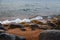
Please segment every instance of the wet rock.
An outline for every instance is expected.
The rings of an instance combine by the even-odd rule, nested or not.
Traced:
[[[0,40],[11,40],[11,39],[8,35],[4,34],[0,34]]]
[[[2,24],[0,22],[0,30],[2,30],[6,31],[6,30]]]
[[[36,24],[32,24],[30,27],[32,30],[39,29],[41,28]]]
[[[38,20],[32,20],[31,22],[35,24],[39,24],[42,25],[44,23]]]
[[[26,40],[24,37],[20,36],[18,36],[6,33],[0,33],[0,40]]]
[[[21,31],[26,31],[26,29],[22,28]]]
[[[51,28],[50,27],[46,25],[42,25],[41,24],[40,29],[46,30]]]
[[[29,27],[31,25],[28,25],[32,23],[29,22],[23,22],[19,23],[21,24],[25,27]]]
[[[60,30],[46,30],[42,32],[41,32],[39,36],[39,40],[60,40]]]
[[[52,27],[52,29],[55,29],[60,30],[60,26],[57,24],[60,24],[59,22],[55,23],[53,23],[49,21],[48,20],[48,25]]]
[[[27,40],[25,38],[21,36],[21,37],[16,36],[15,40]]]
[[[57,23],[56,23],[59,27],[60,25],[60,19],[57,19]]]
[[[57,27],[57,25],[56,24],[49,21],[46,23],[53,28],[51,29],[56,29]]]
[[[19,24],[10,24],[9,29],[19,28],[23,28],[25,27]]]

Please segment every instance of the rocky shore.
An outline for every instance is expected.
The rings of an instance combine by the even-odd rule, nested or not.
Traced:
[[[17,39],[14,40],[19,40],[20,38],[21,40],[43,40],[42,38],[44,38],[45,37],[45,35],[43,34],[42,35],[44,35],[44,37],[42,36],[42,38],[40,39],[40,34],[42,32],[44,33],[43,31],[45,31],[45,30],[53,30],[55,32],[54,30],[60,30],[60,16],[34,16],[35,17],[25,18],[25,19],[19,19],[19,18],[17,18],[16,19],[15,18],[11,20],[10,19],[9,20],[7,19],[8,20],[0,21],[1,24],[0,27],[4,26],[3,27],[5,30],[4,31],[5,33],[8,33],[8,35],[11,35],[11,34],[15,36],[17,36]],[[55,40],[55,39],[54,39],[53,38],[51,39],[51,38],[47,39],[47,40],[52,40],[52,39]],[[46,38],[48,38],[50,35],[48,34],[49,36],[46,36]],[[1,30],[4,30],[0,28]],[[46,32],[45,34],[49,32]],[[60,32],[57,33],[58,36],[58,33],[60,33]],[[46,40],[45,38],[44,40]],[[1,25],[3,25],[1,26]],[[22,36],[24,36],[22,37]],[[52,33],[51,33],[52,34]],[[60,35],[60,34],[59,34]],[[6,36],[7,36],[7,35]],[[53,35],[54,36],[54,35]],[[9,37],[9,36],[8,36]],[[57,36],[56,37],[57,37]],[[1,37],[0,37],[1,38]],[[14,37],[13,37],[14,38]],[[59,38],[59,37],[58,37]],[[22,39],[21,39],[22,38]],[[2,40],[2,39],[1,39]],[[57,40],[57,39],[56,40]]]

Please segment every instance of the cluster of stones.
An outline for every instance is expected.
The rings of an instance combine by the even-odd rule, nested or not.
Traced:
[[[47,20],[46,23],[42,22],[39,20],[32,20],[31,22],[27,22],[17,23],[3,24],[4,25],[0,24],[0,40],[26,40],[26,38],[21,36],[11,35],[13,34],[9,34],[6,32],[9,28],[10,29],[20,28],[21,31],[26,31],[25,27],[27,27],[31,28],[32,31],[34,31],[38,29],[40,30],[41,29],[46,31],[41,32],[39,36],[39,40],[60,40],[60,30],[59,32],[60,28],[60,18],[56,19]],[[48,31],[47,32],[47,30],[48,30]]]

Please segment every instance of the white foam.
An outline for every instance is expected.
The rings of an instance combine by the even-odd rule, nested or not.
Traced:
[[[13,22],[17,23],[26,22],[31,22],[33,20],[39,20],[44,18],[40,16],[37,16],[37,17],[30,19],[24,18],[26,19],[20,20],[22,19],[18,18],[14,20],[8,21],[10,20],[0,21],[0,23],[5,24]]]
[[[43,17],[41,16],[37,16],[37,17],[30,19],[32,20],[36,20],[43,19]]]
[[[50,17],[52,16],[48,16],[48,19],[52,18]]]
[[[19,23],[22,21],[21,19],[17,18],[18,19],[12,20],[12,22]]]
[[[20,22],[30,22],[32,20],[28,19],[24,19]]]
[[[0,22],[3,24],[11,23],[11,21],[6,20],[4,21]]]
[[[1,20],[0,23],[2,23]]]

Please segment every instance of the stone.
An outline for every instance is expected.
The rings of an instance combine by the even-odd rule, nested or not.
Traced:
[[[39,40],[60,40],[60,30],[46,30],[42,32],[41,32],[39,36]]]
[[[21,36],[17,36],[12,34],[4,33],[0,33],[0,40],[27,40],[25,38]]]
[[[23,28],[25,27],[19,24],[10,24],[9,29],[19,28]]]
[[[0,32],[1,30],[6,31],[6,30],[2,24],[0,22]]]
[[[33,30],[40,29],[40,28],[37,24],[33,24],[29,27]]]

